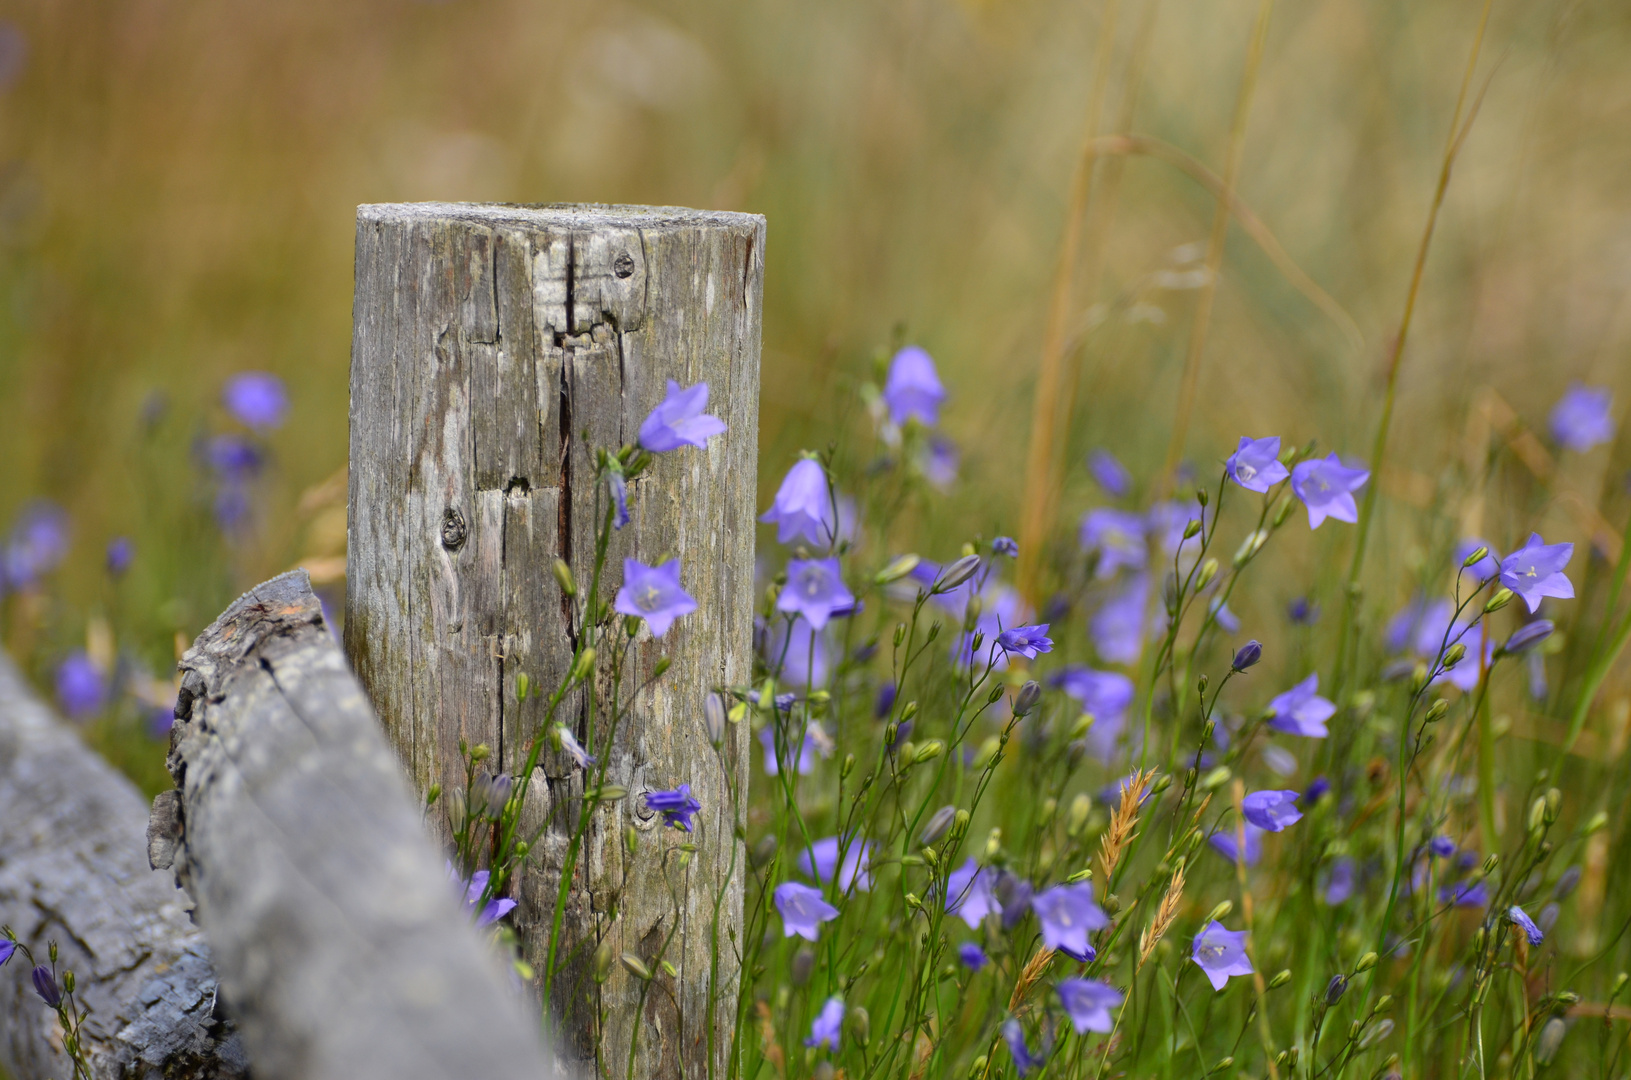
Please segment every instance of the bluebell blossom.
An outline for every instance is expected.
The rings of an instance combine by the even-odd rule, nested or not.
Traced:
[[[1244,815],[1249,823],[1267,831],[1278,832],[1300,820],[1303,816],[1295,805],[1300,793],[1289,790],[1260,790],[1245,795],[1242,804]]]
[[[1031,906],[1041,923],[1043,944],[1084,962],[1092,959],[1095,954],[1089,942],[1089,934],[1109,925],[1109,919],[1094,901],[1091,882],[1083,881],[1051,887],[1031,898]]]
[[[998,645],[997,640],[1004,628],[1023,621],[1029,614],[1017,592],[1006,586],[995,586],[988,589],[982,597],[982,605],[973,630],[957,636],[950,651],[959,667],[982,666],[990,659],[995,670],[1005,670],[1008,665],[1007,655]],[[976,633],[983,637],[980,655],[974,656],[973,638]]]
[[[1131,491],[1133,480],[1130,474],[1113,453],[1101,447],[1095,449],[1089,454],[1088,463],[1089,471],[1098,485],[1108,494],[1115,498],[1123,498]]]
[[[1246,931],[1229,931],[1220,923],[1214,920],[1206,925],[1194,939],[1192,949],[1192,959],[1200,968],[1216,991],[1221,991],[1230,977],[1249,975],[1255,971],[1245,951]]]
[[[672,790],[650,791],[645,794],[644,800],[647,807],[663,816],[664,824],[688,832],[693,831],[692,818],[701,808],[701,803],[691,793],[690,785],[682,783]]]
[[[1317,802],[1331,790],[1330,781],[1324,775],[1317,776],[1310,783],[1303,796],[1306,803],[1312,805]]]
[[[1031,911],[1031,899],[1036,891],[1030,881],[1003,870],[998,876],[992,892],[1001,912],[1001,925],[1004,931],[1011,931]]]
[[[1191,524],[1205,521],[1205,511],[1195,498],[1184,500],[1168,500],[1151,506],[1147,515],[1147,528],[1160,546],[1164,561],[1170,562],[1174,556],[1181,554],[1180,563],[1186,572],[1203,543],[1199,533],[1185,537]]]
[[[31,979],[35,991],[48,1007],[55,1009],[60,1007],[62,1003],[62,997],[51,968],[44,965],[38,965],[31,971]]]
[[[668,452],[684,446],[705,447],[709,439],[725,432],[728,428],[722,419],[705,413],[710,394],[709,385],[704,381],[684,389],[675,381],[670,379],[666,381],[666,396],[643,421],[638,431],[637,439],[641,448],[654,453]]]
[[[812,846],[799,854],[798,864],[800,871],[823,883],[833,882],[837,872],[836,885],[840,893],[847,893],[853,888],[859,891],[870,891],[872,880],[869,863],[873,844],[853,839],[847,842],[842,872],[838,873],[838,860],[841,843],[839,836],[817,839]]]
[[[989,963],[989,959],[981,947],[973,942],[964,942],[958,948],[958,954],[960,962],[972,971],[977,972]]]
[[[624,580],[614,599],[614,608],[618,613],[643,619],[654,637],[662,638],[677,619],[696,610],[698,604],[680,585],[680,560],[674,559],[653,568],[635,559],[624,558]]]
[[[785,882],[774,889],[773,901],[783,920],[785,937],[799,936],[811,941],[818,940],[820,924],[838,917],[838,909],[825,901],[820,890],[795,882]]]
[[[829,680],[833,656],[833,646],[828,631],[817,632],[807,620],[779,618],[766,630],[764,652],[766,665],[782,684],[806,688],[824,686]]]
[[[1562,572],[1572,557],[1574,545],[1570,543],[1547,545],[1538,533],[1532,533],[1524,545],[1501,561],[1499,579],[1501,584],[1521,597],[1531,613],[1537,611],[1544,597],[1568,599],[1575,596],[1572,581]]]
[[[12,957],[15,952],[17,947],[15,942],[8,938],[0,936],[0,967],[5,966]]]
[[[1228,606],[1221,596],[1215,596],[1209,600],[1207,609],[1217,625],[1227,634],[1235,634],[1240,630],[1241,624],[1238,618]]]
[[[1266,493],[1272,487],[1288,477],[1289,472],[1279,460],[1281,441],[1278,435],[1259,439],[1241,437],[1237,450],[1226,461],[1226,474],[1238,485],[1253,492]]]
[[[1292,471],[1292,489],[1297,498],[1303,502],[1307,511],[1311,528],[1318,528],[1327,517],[1349,523],[1357,523],[1357,507],[1352,493],[1368,482],[1370,475],[1366,469],[1346,467],[1336,453],[1332,453],[1323,459],[1311,459],[1298,463]]]
[[[798,775],[809,775],[813,770],[817,755],[826,756],[830,738],[818,723],[811,722],[808,726],[802,743],[799,749],[795,768]],[[768,725],[760,731],[759,736],[764,752],[764,768],[767,776],[776,776],[779,772],[777,757],[775,731]],[[790,736],[787,741],[791,744]]]
[[[898,689],[895,683],[891,681],[886,681],[880,686],[874,704],[874,718],[881,720],[891,715],[898,696]]]
[[[1101,760],[1109,760],[1124,725],[1126,713],[1132,702],[1135,690],[1131,679],[1121,673],[1098,671],[1087,667],[1072,665],[1049,677],[1050,684],[1061,688],[1079,703],[1083,712],[1094,716],[1094,723],[1086,735],[1089,745]]]
[[[758,518],[759,522],[776,524],[778,541],[785,544],[801,538],[812,544],[824,546],[830,543],[836,534],[835,508],[826,473],[819,461],[807,458],[799,461],[790,469],[779,488],[770,509]]]
[[[1277,730],[1305,737],[1318,738],[1328,737],[1326,722],[1334,715],[1336,708],[1332,702],[1318,695],[1319,676],[1315,672],[1295,686],[1272,699],[1269,706],[1271,713],[1270,726]]]
[[[998,536],[991,542],[991,548],[993,555],[1000,555],[1015,558],[1019,553],[1017,542],[1012,538],[1004,536]]]
[[[1068,978],[1057,984],[1055,991],[1077,1034],[1089,1032],[1110,1033],[1114,1027],[1111,1010],[1119,1007],[1124,999],[1122,993],[1105,983],[1090,979]]]
[[[1082,518],[1079,533],[1079,544],[1085,552],[1098,555],[1094,576],[1102,579],[1113,577],[1121,568],[1142,569],[1147,561],[1146,523],[1143,516],[1133,512],[1107,508],[1099,508],[1087,512]]]
[[[1046,636],[1049,630],[1048,623],[1032,626],[1016,626],[1003,631],[997,637],[998,644],[1004,652],[1017,654],[1029,659],[1034,659],[1038,654],[1052,652],[1053,641]]]
[[[597,762],[595,756],[588,754],[569,727],[563,724],[556,727],[556,731],[562,747],[573,759],[578,768],[585,769]]]
[[[463,882],[463,902],[467,913],[474,915],[478,926],[488,926],[502,918],[517,906],[516,901],[506,898],[493,897],[477,913],[477,906],[490,881],[490,871],[481,870],[474,873],[467,882]],[[458,884],[457,876],[450,862],[446,867],[450,877]]]
[[[804,1045],[813,1048],[825,1045],[834,1052],[839,1051],[843,1020],[846,1012],[842,998],[835,995],[826,1000],[812,1024],[810,1036],[804,1040]]]
[[[949,874],[947,884],[946,911],[961,918],[971,929],[978,928],[987,915],[1002,912],[1003,908],[994,895],[993,887],[996,874],[990,868],[981,868],[971,856],[964,864]]]
[[[816,631],[820,631],[836,610],[854,606],[856,599],[843,581],[841,565],[836,557],[824,559],[794,560],[789,561],[787,582],[777,600],[777,610],[803,616]]]
[[[1593,387],[1573,382],[1556,406],[1549,417],[1549,429],[1554,440],[1565,449],[1577,452],[1583,452],[1614,439],[1615,426],[1611,415],[1612,405],[1612,391],[1606,387]]]
[[[613,528],[619,530],[628,524],[631,519],[628,507],[626,479],[621,471],[614,469],[607,473],[607,485],[613,508]]]
[[[940,408],[946,397],[934,363],[927,351],[915,345],[902,348],[892,359],[882,396],[894,424],[901,427],[910,419],[916,419],[926,426],[932,427],[938,423]]]
[[[1488,901],[1488,892],[1486,883],[1481,879],[1476,881],[1444,886],[1440,888],[1438,895],[1439,902],[1461,907],[1484,907]]]

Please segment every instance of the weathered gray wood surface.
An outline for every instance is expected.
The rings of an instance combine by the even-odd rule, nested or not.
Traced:
[[[665,655],[674,665],[618,732],[607,779],[632,795],[599,811],[576,873],[565,921],[566,965],[551,1003],[578,1060],[594,1058],[597,1014],[605,1016],[604,1065],[622,1076],[640,987],[620,966],[601,987],[587,975],[597,941],[651,960],[675,920],[657,852],[691,838],[701,849],[679,879],[682,926],[667,955],[680,977],[660,973],[646,1004],[635,1076],[700,1078],[724,1070],[739,975],[729,931],[741,925],[742,863],[724,774],[704,734],[701,705],[710,686],[750,679],[763,218],[665,208],[421,204],[359,208],[351,392],[350,487],[346,641],[354,667],[419,786],[463,787],[457,740],[492,745],[507,772],[516,769],[543,713],[539,702],[515,703],[515,674],[551,689],[563,674],[579,630],[549,569],[559,555],[588,583],[596,535],[593,447],[628,444],[670,380],[711,386],[710,410],[730,426],[707,446],[664,454],[628,492],[633,521],[617,535],[607,562],[608,596],[620,584],[625,554],[653,564],[669,552],[682,558],[683,584],[700,605],[657,642],[644,635],[631,657],[632,685]],[[560,872],[584,781],[566,755],[545,754],[526,815],[551,825],[522,880],[514,919],[541,977]],[[688,782],[703,805],[695,837],[660,829],[640,795]],[[746,725],[733,725],[727,739],[739,790],[747,781]],[[712,979],[712,911],[723,890],[718,978]],[[629,860],[619,839],[628,824],[642,837],[640,855]],[[581,741],[589,742],[580,700],[566,714]],[[706,1025],[710,984],[718,1005],[711,1039]]]
[[[205,941],[186,913],[190,905],[168,875],[150,870],[146,857],[147,804],[138,791],[56,719],[4,654],[0,654],[0,918],[44,961],[48,939],[59,941],[61,967],[75,971],[77,997],[92,1012],[83,1029],[96,1079],[240,1077],[246,1067],[241,1041],[218,1012],[215,979]],[[0,973],[0,1066],[18,1080],[70,1076],[71,1065],[60,1050],[56,1019],[35,994],[20,953]]]
[[[186,652],[169,763],[180,796],[156,801],[148,845],[155,865],[173,865],[178,881],[190,892],[217,959],[224,995],[241,1027],[257,1080],[378,1080],[565,1075],[546,1055],[521,991],[507,985],[500,963],[465,913],[394,755],[325,623],[303,570],[276,577],[237,600]]]

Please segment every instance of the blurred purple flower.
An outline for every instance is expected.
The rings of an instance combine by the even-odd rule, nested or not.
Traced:
[[[821,891],[796,882],[786,882],[776,887],[773,896],[775,905],[783,920],[785,937],[797,935],[811,941],[818,940],[820,924],[838,917],[838,909],[826,902]]]
[[[1103,448],[1096,448],[1088,456],[1088,466],[1091,474],[1100,487],[1108,494],[1116,498],[1123,498],[1130,492],[1132,485],[1132,476],[1112,452]]]
[[[266,430],[278,428],[284,419],[289,404],[283,381],[278,377],[267,372],[251,371],[238,374],[226,382],[222,397],[225,407],[238,421],[251,428]]]
[[[1318,802],[1331,788],[1330,782],[1324,775],[1315,777],[1306,790],[1303,797],[1307,804],[1312,805]]]
[[[1192,958],[1205,974],[1215,991],[1221,991],[1230,977],[1254,974],[1254,969],[1245,951],[1246,931],[1231,932],[1215,920],[1206,925],[1193,940]]]
[[[777,607],[779,611],[801,615],[819,632],[837,609],[853,607],[857,600],[844,583],[838,558],[790,560],[787,570],[788,579],[778,598]]]
[[[1292,776],[1298,771],[1298,763],[1295,755],[1280,746],[1272,744],[1266,744],[1261,751],[1261,755],[1265,764],[1273,771],[1282,776]]]
[[[1550,637],[1556,627],[1551,620],[1541,619],[1527,623],[1512,634],[1501,647],[1501,651],[1508,654],[1515,654],[1523,652]]]
[[[47,500],[34,500],[23,508],[12,529],[0,558],[0,585],[14,590],[27,588],[35,584],[41,576],[56,568],[66,555],[69,545],[69,517],[59,505]]]
[[[1369,481],[1370,473],[1362,468],[1348,468],[1336,454],[1332,453],[1327,458],[1302,461],[1292,470],[1292,490],[1307,508],[1311,528],[1318,528],[1327,517],[1349,523],[1357,523],[1357,507],[1352,493]]]
[[[47,1006],[53,1009],[60,1008],[62,1001],[61,994],[51,969],[43,964],[32,969],[31,978],[34,989]]]
[[[1109,919],[1094,901],[1091,881],[1053,886],[1031,898],[1031,906],[1039,918],[1044,945],[1084,962],[1093,959],[1095,954],[1088,940],[1090,933],[1109,925]]]
[[[1312,625],[1318,620],[1319,612],[1319,607],[1309,596],[1302,596],[1294,599],[1288,604],[1287,613],[1291,622],[1298,625]]]
[[[1278,460],[1282,443],[1278,436],[1257,439],[1241,437],[1237,450],[1226,462],[1226,471],[1229,477],[1246,490],[1264,494],[1276,484],[1286,479],[1289,474],[1287,468]]]
[[[563,724],[556,727],[563,749],[572,757],[578,768],[583,769],[595,764],[597,760],[595,756],[589,754],[577,739],[570,727]]]
[[[486,891],[490,877],[490,871],[482,870],[474,873],[468,881],[464,883],[464,897],[463,902],[467,913],[475,914],[482,895]],[[476,916],[478,926],[490,925],[503,917],[517,906],[517,902],[508,898],[491,898]],[[447,866],[449,876],[457,883],[457,876],[450,862]]]
[[[1481,907],[1488,903],[1488,893],[1486,883],[1481,879],[1470,883],[1464,882],[1457,885],[1447,885],[1440,888],[1438,898],[1440,903],[1451,903],[1459,907]]]
[[[806,458],[798,462],[789,470],[781,484],[770,508],[758,518],[759,522],[777,524],[779,543],[787,544],[800,537],[813,544],[824,546],[833,541],[836,527],[834,503],[825,471],[819,461]]]
[[[1241,858],[1236,830],[1232,828],[1225,828],[1213,833],[1208,839],[1208,844],[1231,863],[1240,862]],[[1248,820],[1244,825],[1245,844],[1244,861],[1246,866],[1255,866],[1261,857],[1261,835],[1264,830]]]
[[[1532,533],[1524,545],[1501,561],[1499,581],[1523,599],[1531,613],[1537,611],[1544,597],[1573,598],[1575,594],[1572,583],[1562,571],[1572,557],[1574,545],[1570,543],[1547,545],[1538,533]]]
[[[115,578],[122,577],[128,570],[133,562],[134,554],[133,542],[127,537],[121,536],[110,540],[106,550],[106,566],[108,574]]]
[[[1562,447],[1577,452],[1584,452],[1597,445],[1611,441],[1616,429],[1611,415],[1612,391],[1605,387],[1591,387],[1575,382],[1570,386],[1551,413],[1549,426],[1553,439]]]
[[[883,719],[891,714],[898,695],[898,689],[895,683],[891,681],[882,684],[879,688],[874,706],[874,719]]]
[[[941,435],[937,434],[930,438],[921,466],[922,473],[932,486],[945,491],[956,481],[960,464],[960,452],[955,443]]]
[[[710,393],[707,382],[700,382],[688,388],[683,388],[670,378],[666,383],[665,399],[656,406],[641,424],[637,436],[640,447],[654,453],[668,452],[684,446],[705,447],[708,439],[723,433],[728,429],[720,418],[705,413]]]
[[[834,1052],[839,1050],[845,1006],[841,997],[835,995],[828,998],[813,1021],[810,1036],[804,1040],[804,1046],[814,1048],[825,1045]]]
[[[698,604],[680,585],[681,560],[674,558],[654,568],[631,558],[624,558],[624,582],[615,596],[614,608],[619,614],[644,619],[654,637],[662,638],[677,619],[696,610]]]
[[[1269,723],[1276,730],[1311,738],[1324,738],[1329,734],[1325,724],[1336,711],[1335,705],[1317,694],[1320,677],[1315,672],[1289,690],[1273,698],[1269,707],[1272,713]]]
[[[989,963],[988,957],[978,944],[971,942],[963,942],[958,949],[959,961],[976,973]]]
[[[1004,931],[1012,930],[1031,910],[1031,900],[1035,891],[1030,882],[1004,870],[998,876],[992,892],[1001,913],[1001,924]]]
[[[946,396],[932,359],[925,350],[917,346],[907,346],[896,353],[892,360],[882,397],[895,424],[902,427],[910,418],[916,418],[926,426],[932,427],[938,423],[940,408]]]
[[[1453,855],[1456,850],[1455,842],[1447,836],[1435,836],[1429,841],[1428,848],[1430,854],[1435,857],[1442,858],[1447,858]]]
[[[777,618],[766,635],[765,662],[781,684],[806,688],[824,686],[830,675],[832,647],[828,632],[818,632],[804,618]]]
[[[1170,558],[1184,549],[1186,559],[1199,548],[1202,542],[1199,534],[1185,538],[1185,534],[1191,522],[1204,522],[1204,510],[1196,499],[1172,500],[1158,503],[1150,508],[1147,518],[1149,532],[1158,539],[1165,557]]]
[[[613,526],[615,530],[620,530],[629,523],[630,519],[627,498],[627,484],[623,472],[614,469],[607,472],[607,482],[609,493],[613,506]]]
[[[813,770],[817,755],[825,756],[825,745],[824,732],[818,735],[819,725],[812,723],[806,731],[796,762],[796,772],[800,775],[809,775]],[[775,776],[779,774],[774,730],[770,725],[760,730],[759,736],[764,752],[764,768],[767,776]],[[791,740],[789,736],[788,743],[790,749]]]
[[[1087,512],[1082,519],[1079,534],[1080,545],[1085,552],[1099,554],[1094,576],[1101,579],[1112,577],[1120,568],[1140,569],[1145,565],[1147,558],[1144,517],[1136,513],[1108,508],[1098,508]]]
[[[1109,1012],[1123,1003],[1123,994],[1105,983],[1090,979],[1068,978],[1058,983],[1056,989],[1060,1001],[1076,1032],[1082,1034],[1090,1031],[1109,1034],[1115,1025]]]
[[[1089,620],[1089,631],[1099,656],[1109,662],[1130,665],[1136,663],[1142,651],[1146,631],[1149,581],[1145,574],[1137,574],[1128,579],[1124,586],[1105,601]]]
[[[1032,1055],[1026,1043],[1023,1028],[1018,1020],[1008,1018],[1001,1026],[1001,1034],[1013,1060],[1018,1076],[1023,1077],[1039,1066],[1046,1063],[1047,1054]]]
[[[1082,712],[1094,716],[1095,720],[1085,738],[1099,760],[1108,760],[1114,752],[1116,742],[1124,726],[1125,716],[1134,696],[1134,686],[1131,679],[1119,673],[1098,671],[1084,666],[1072,665],[1050,676],[1049,683],[1060,688],[1079,703]]]
[[[1234,634],[1238,632],[1241,625],[1239,619],[1228,606],[1221,596],[1215,596],[1208,603],[1208,612],[1214,619],[1217,625],[1227,634]]]
[[[1527,657],[1527,670],[1529,694],[1532,700],[1539,702],[1545,700],[1549,692],[1544,653],[1538,650],[1530,652]]]
[[[998,536],[992,542],[991,546],[993,555],[1000,555],[1010,557],[1017,557],[1019,553],[1017,542],[1012,538],[1004,536]]]
[[[813,845],[799,854],[798,864],[801,871],[824,884],[833,882],[839,857],[840,837],[834,836],[816,840]],[[839,892],[848,893],[852,887],[860,891],[870,891],[872,880],[869,864],[872,844],[860,841],[850,841],[847,846],[842,873],[838,875],[836,883]]]
[[[1321,896],[1324,905],[1333,907],[1342,905],[1352,896],[1355,888],[1355,876],[1356,864],[1352,858],[1342,855],[1332,862]]]
[[[1242,801],[1243,812],[1248,822],[1267,831],[1278,832],[1300,820],[1303,816],[1295,805],[1300,793],[1290,790],[1262,790],[1247,794]]]
[[[54,675],[57,700],[64,713],[71,719],[80,720],[99,712],[106,702],[108,687],[103,673],[84,651],[70,653],[58,666]]]

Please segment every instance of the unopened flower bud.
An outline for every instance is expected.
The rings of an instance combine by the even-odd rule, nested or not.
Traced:
[[[639,957],[629,952],[623,952],[620,957],[621,964],[629,973],[644,981],[649,981],[652,977],[651,971]]]
[[[966,835],[971,819],[969,812],[965,809],[959,808],[955,814],[951,834],[954,840]]]
[[[490,778],[487,787],[487,811],[489,816],[496,819],[501,816],[509,800],[513,785],[513,777],[505,773],[500,773]]]
[[[1464,643],[1458,641],[1445,652],[1442,666],[1446,669],[1456,666],[1466,655],[1467,649]]]
[[[1080,793],[1074,797],[1069,810],[1067,820],[1067,833],[1072,836],[1078,835],[1085,827],[1091,810],[1091,799],[1086,793]]]
[[[979,568],[981,561],[978,555],[970,554],[958,559],[943,571],[933,587],[932,593],[941,594],[956,588],[970,579]]]
[[[1217,558],[1208,558],[1202,565],[1195,587],[1197,590],[1205,588],[1216,576],[1219,570],[1219,564]]]
[[[591,647],[583,649],[571,671],[571,681],[580,682],[586,679],[593,670],[597,651]]]
[[[1527,824],[1528,829],[1533,832],[1542,826],[1546,809],[1546,800],[1543,796],[1536,798],[1532,804],[1528,815]]]
[[[874,578],[875,582],[880,585],[886,585],[905,577],[919,564],[920,560],[918,555],[910,553],[898,556],[889,562]]]
[[[565,597],[575,597],[577,593],[577,588],[574,575],[569,565],[563,560],[557,558],[553,563],[552,571]]]
[[[927,741],[917,748],[914,757],[914,763],[928,761],[940,755],[945,749],[944,742],[936,739]]]
[[[1554,787],[1547,790],[1544,797],[1545,808],[1543,816],[1544,822],[1548,825],[1555,823],[1559,815],[1561,800],[1561,791]]]
[[[478,763],[490,756],[492,752],[490,747],[485,743],[481,743],[474,747],[470,754],[471,762]]]
[[[1354,968],[1356,973],[1362,973],[1369,970],[1374,967],[1378,960],[1378,954],[1373,951],[1368,951],[1360,957]]]
[[[718,694],[709,693],[705,696],[703,710],[705,728],[710,744],[717,747],[723,744],[726,721],[726,709]]]
[[[1201,524],[1199,520],[1191,519],[1186,524],[1183,533],[1183,539],[1187,540],[1197,535],[1201,530]]]
[[[1340,973],[1332,977],[1328,984],[1324,995],[1324,999],[1327,1006],[1334,1006],[1342,998],[1348,987],[1348,978]]]
[[[1536,1064],[1543,1066],[1549,1065],[1556,1055],[1567,1030],[1566,1024],[1561,1017],[1553,1016],[1543,1025],[1535,1044],[1534,1057]]]
[[[854,1006],[848,1010],[844,1022],[849,1027],[851,1035],[858,1046],[865,1048],[869,1045],[870,1037],[870,1018],[867,1009],[862,1006]]]
[[[1199,786],[1200,790],[1207,791],[1213,790],[1225,783],[1232,777],[1232,771],[1229,766],[1221,765],[1209,771],[1201,780]]]
[[[1232,911],[1234,906],[1232,901],[1226,899],[1217,904],[1209,913],[1204,921],[1207,923],[1218,921],[1228,916]]]
[[[425,803],[427,807],[432,805],[437,801],[441,794],[441,785],[438,783],[433,783],[427,791]]]
[[[611,967],[616,957],[616,951],[612,939],[608,936],[597,948],[594,955],[593,974],[596,983],[604,983],[609,976]]]
[[[1493,595],[1486,603],[1483,610],[1486,614],[1496,612],[1509,604],[1514,596],[1513,590],[1506,588],[1502,588]]]
[[[1242,672],[1257,664],[1262,659],[1262,645],[1254,639],[1249,641],[1236,652],[1231,665],[1234,671]]]
[[[1501,647],[1500,652],[1508,654],[1516,654],[1521,653],[1545,640],[1553,634],[1555,627],[1553,621],[1542,619],[1528,623],[1512,634]]]
[[[995,760],[1001,749],[1001,742],[995,735],[984,740],[976,754],[973,763],[978,768],[984,769]]]
[[[792,960],[790,976],[793,986],[802,987],[807,983],[814,968],[816,958],[814,952],[807,946],[799,949]]]
[[[996,859],[1001,850],[1001,842],[1002,832],[1000,828],[993,828],[990,832],[983,851],[982,862],[991,863]]]
[[[632,857],[637,853],[639,845],[639,834],[632,824],[624,827],[624,846],[627,853]],[[767,837],[774,842],[774,836]]]
[[[1073,725],[1069,736],[1072,741],[1083,738],[1097,721],[1092,713],[1083,713]]]
[[[1446,715],[1449,708],[1449,703],[1444,697],[1435,700],[1426,713],[1424,718],[1426,723],[1431,723],[1439,721]]]
[[[1479,546],[1464,559],[1462,564],[1462,568],[1469,568],[1481,561],[1489,554],[1487,546]]]
[[[1292,977],[1292,972],[1288,969],[1284,969],[1275,975],[1267,984],[1267,989],[1272,990],[1285,985],[1291,981]]]
[[[766,865],[775,855],[777,848],[777,837],[772,833],[767,835],[754,845],[750,853],[750,863],[755,870],[759,869]]]
[[[1016,716],[1026,716],[1035,708],[1041,697],[1042,689],[1039,683],[1035,680],[1027,680],[1023,685],[1014,700],[1013,711]]]
[[[1392,995],[1388,994],[1383,994],[1374,1005],[1372,1010],[1373,1014],[1383,1012],[1390,1008],[1393,1001]]]
[[[936,811],[924,828],[920,836],[920,843],[924,846],[933,845],[943,838],[950,829],[955,820],[957,808],[951,805],[946,805]]]

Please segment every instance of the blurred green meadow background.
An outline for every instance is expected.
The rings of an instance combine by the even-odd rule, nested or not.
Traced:
[[[754,211],[769,218],[764,321],[761,504],[797,450],[866,424],[855,390],[901,340],[930,349],[952,393],[945,428],[961,449],[959,483],[914,522],[926,556],[949,556],[967,535],[1016,529],[1042,329],[1095,78],[1106,85],[1100,132],[1128,129],[1167,141],[1220,172],[1257,3],[1124,0],[1109,18],[1104,0],[763,0],[653,4],[469,0],[182,4],[171,0],[49,0],[0,12],[0,528],[49,499],[66,510],[70,543],[47,588],[16,592],[4,604],[3,643],[47,688],[61,659],[80,648],[103,666],[124,655],[133,684],[157,703],[177,651],[246,586],[303,561],[340,596],[354,207],[363,201],[446,200],[636,202]],[[1569,383],[1583,380],[1631,400],[1631,8],[1615,0],[1495,4],[1474,88],[1482,103],[1452,179],[1405,356],[1367,595],[1368,611],[1392,611],[1460,534],[1475,530],[1509,551],[1538,520],[1549,538],[1580,541],[1622,518],[1631,441],[1554,461],[1532,436]],[[1243,149],[1238,193],[1295,261],[1351,317],[1358,343],[1237,228],[1229,235],[1186,454],[1209,474],[1243,432],[1365,455],[1379,414],[1384,372],[1480,7],[1471,0],[1315,0],[1274,9]],[[1213,195],[1167,162],[1100,158],[1123,175],[1096,285],[1071,298],[1083,392],[1068,428],[1061,539],[1090,500],[1085,454],[1108,446],[1148,484],[1166,455]],[[1310,588],[1331,608],[1352,535],[1333,529],[1297,536],[1281,554],[1286,578],[1234,603],[1249,628]],[[272,431],[245,433],[221,405],[226,380],[244,370],[275,373],[289,389],[288,420]],[[149,720],[127,703],[98,719],[92,735],[148,788],[165,787],[160,740],[120,737]],[[223,434],[245,437],[263,458],[230,530],[218,522],[224,480],[209,440]],[[1627,686],[1614,675],[1588,733],[1623,747]],[[107,544],[129,536],[134,558],[122,577],[106,572]]]

